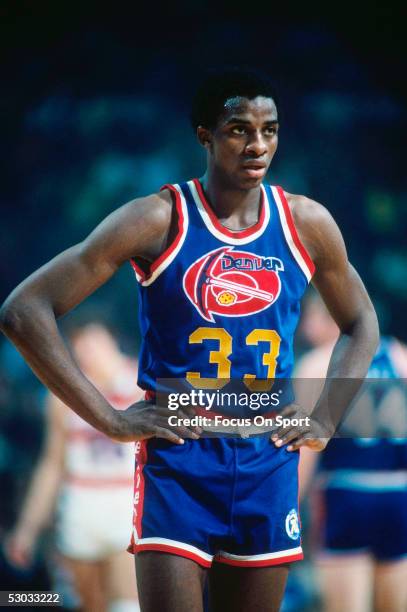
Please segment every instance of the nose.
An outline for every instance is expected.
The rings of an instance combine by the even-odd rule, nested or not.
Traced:
[[[251,134],[250,139],[246,145],[245,150],[246,154],[258,157],[267,153],[267,146],[263,135],[261,131],[257,131]]]

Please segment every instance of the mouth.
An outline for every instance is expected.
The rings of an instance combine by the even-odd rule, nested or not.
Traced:
[[[252,178],[262,178],[266,174],[267,166],[265,163],[257,161],[251,161],[243,164],[243,169],[246,175]]]

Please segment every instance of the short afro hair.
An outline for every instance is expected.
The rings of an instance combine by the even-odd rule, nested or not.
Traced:
[[[210,71],[199,86],[193,99],[190,117],[193,129],[196,130],[199,125],[209,129],[214,129],[224,109],[225,102],[229,99],[236,97],[244,97],[250,99],[260,96],[272,98],[277,107],[277,102],[274,87],[268,76],[257,69],[233,67]]]

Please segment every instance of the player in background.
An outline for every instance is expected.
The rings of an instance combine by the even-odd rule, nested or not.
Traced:
[[[103,433],[121,441],[138,440],[133,548],[135,555],[142,612],[201,612],[203,587],[209,577],[213,610],[276,612],[280,606],[291,561],[302,559],[298,511],[297,473],[298,449],[305,444],[320,450],[334,433],[336,420],[364,378],[378,341],[377,318],[361,279],[349,262],[341,233],[328,211],[315,201],[263,183],[278,145],[278,113],[270,80],[254,71],[229,70],[210,75],[200,86],[193,103],[192,124],[207,158],[203,177],[164,187],[160,192],[131,201],[104,220],[86,240],[61,254],[15,289],[0,312],[1,328],[16,345],[40,379],[65,403]],[[173,412],[154,404],[157,379],[187,379],[189,384],[222,386],[230,378],[254,385],[291,377],[293,362],[293,337],[299,316],[301,298],[311,278],[341,329],[326,385],[312,416],[313,427],[285,427],[260,438],[206,438],[200,428],[181,420],[191,415],[188,406],[178,411],[181,423],[169,423]],[[147,401],[119,412],[85,379],[68,354],[55,320],[78,304],[110,278],[125,261],[132,261],[139,284],[142,341],[138,382],[149,394]],[[328,401],[331,392],[339,392],[336,377],[349,380],[348,394],[339,393],[332,415]],[[285,414],[300,417],[305,413],[296,406],[285,407]]]
[[[32,477],[27,496],[16,525],[7,542],[6,554],[16,566],[29,567],[37,541],[43,529],[49,524],[57,505],[56,546],[72,576],[85,612],[133,612],[138,609],[138,600],[134,580],[134,569],[131,557],[126,550],[131,525],[134,464],[134,445],[115,442],[91,426],[69,409],[51,392],[47,399],[47,439],[41,457]],[[90,322],[73,328],[69,335],[76,362],[85,375],[116,409],[123,410],[142,396],[136,384],[137,364],[122,354],[115,339],[105,326],[97,322]]]
[[[404,612],[407,608],[407,441],[399,437],[406,434],[402,424],[407,418],[406,389],[389,381],[407,377],[407,347],[394,338],[382,338],[367,377],[375,380],[368,384],[344,423],[354,428],[361,427],[361,437],[333,438],[320,456],[306,448],[301,449],[300,470],[300,496],[304,497],[313,482],[311,494],[311,516],[318,549],[316,562],[324,612]],[[304,405],[309,401],[309,407],[317,399],[339,331],[337,326],[316,294],[312,294],[307,301],[300,327],[303,335],[315,348],[302,357],[295,372],[297,378],[311,380],[299,384],[304,393],[298,400]],[[380,438],[380,428],[393,437]],[[313,478],[318,468],[317,479]]]

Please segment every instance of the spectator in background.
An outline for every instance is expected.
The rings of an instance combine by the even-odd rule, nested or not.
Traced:
[[[40,460],[35,470],[27,496],[16,525],[6,544],[6,552],[10,561],[20,567],[29,567],[38,537],[50,520],[57,500],[58,514],[56,533],[56,546],[73,576],[75,587],[82,601],[83,609],[87,611],[132,612],[139,609],[134,578],[133,558],[126,551],[132,524],[132,506],[134,459],[134,444],[117,443],[90,426],[53,395],[49,393],[47,403],[47,440]],[[115,339],[103,324],[93,322],[74,328],[70,335],[71,345],[79,366],[88,378],[116,409],[124,409],[139,399],[142,393],[136,384],[136,365],[121,353]]]
[[[321,539],[317,565],[324,612],[402,612],[407,608],[407,442],[399,437],[406,433],[396,429],[406,417],[405,387],[399,379],[407,376],[407,348],[395,339],[382,337],[380,345],[369,369],[368,376],[372,381],[365,383],[364,390],[345,422],[355,427],[356,423],[362,424],[362,429],[352,437],[332,439],[320,457],[305,447],[301,450],[300,471],[300,496],[305,496],[318,461],[320,474],[314,489],[319,503],[315,504],[314,527]],[[301,328],[304,337],[315,347],[300,360],[296,373],[297,379],[314,379],[306,382],[298,380],[299,402],[311,408],[322,387],[330,358],[339,331],[319,297],[313,294],[306,306]],[[387,425],[387,431],[393,438],[380,437],[380,419],[383,424],[383,410],[390,410],[393,417]],[[368,423],[363,411],[369,407]]]

